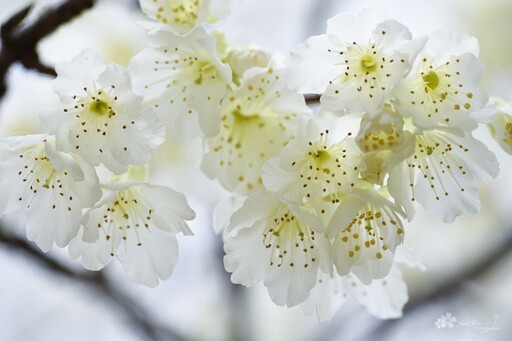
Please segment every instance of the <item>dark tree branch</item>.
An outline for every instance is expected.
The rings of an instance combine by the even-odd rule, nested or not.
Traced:
[[[5,79],[10,66],[16,62],[20,62],[25,68],[34,70],[48,75],[55,76],[56,74],[53,68],[43,65],[39,59],[36,48],[40,40],[54,31],[63,24],[69,21],[94,5],[95,0],[67,0],[61,4],[44,12],[37,20],[27,27],[19,28],[19,25],[29,12],[31,7],[27,7],[12,16],[0,29],[0,36],[2,40],[2,49],[0,52],[0,98],[5,94],[6,88],[6,83]]]
[[[314,104],[319,103],[320,99],[320,95],[318,94],[305,94],[304,97],[307,105],[308,104]]]
[[[106,298],[118,309],[123,313],[127,320],[127,324],[133,329],[135,333],[142,334],[145,339],[158,341],[181,340],[186,340],[188,339],[173,330],[154,321],[153,316],[144,309],[128,295],[124,293],[118,288],[112,285],[102,272],[76,271],[65,266],[56,260],[43,253],[35,246],[23,239],[16,237],[7,235],[0,225],[0,245],[29,257],[45,269],[65,278],[84,284],[95,290]]]

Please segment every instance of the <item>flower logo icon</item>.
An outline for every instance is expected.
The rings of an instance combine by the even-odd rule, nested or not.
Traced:
[[[447,312],[447,313],[436,320],[435,324],[438,329],[445,328],[452,328],[454,327],[456,322],[457,322],[457,318],[454,316],[449,312]]]

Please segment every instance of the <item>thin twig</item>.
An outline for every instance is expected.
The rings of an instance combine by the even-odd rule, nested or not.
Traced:
[[[47,10],[34,22],[30,25],[20,29],[19,24],[23,20],[30,10],[30,6],[13,15],[0,29],[0,35],[2,39],[2,48],[0,52],[0,98],[5,94],[6,88],[6,74],[13,63],[20,62],[25,68],[34,70],[48,75],[55,76],[56,74],[54,69],[41,63],[36,48],[39,41],[54,31],[63,24],[69,21],[94,5],[95,0],[68,0],[57,6]]]
[[[144,339],[157,341],[182,340],[187,340],[187,338],[173,330],[154,321],[151,314],[144,309],[132,298],[117,288],[106,278],[102,272],[95,272],[79,271],[73,270],[65,266],[56,260],[43,253],[35,246],[23,239],[8,235],[3,231],[4,227],[0,226],[0,245],[30,257],[34,261],[45,269],[53,273],[66,278],[89,286],[98,292],[110,301],[118,309],[124,314],[128,321],[128,323],[136,333],[143,334]]]
[[[314,104],[319,103],[320,99],[320,95],[318,94],[305,94],[304,96],[306,104]]]

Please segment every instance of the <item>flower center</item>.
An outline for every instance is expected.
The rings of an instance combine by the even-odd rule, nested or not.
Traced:
[[[430,89],[435,90],[439,85],[439,79],[438,75],[434,71],[430,71],[429,73],[422,76],[422,78],[425,83]]]
[[[370,73],[375,71],[377,69],[377,65],[376,61],[372,56],[368,55],[364,55],[361,59],[361,60],[360,64],[363,71],[368,72]]]
[[[248,140],[247,136],[255,135],[248,132],[249,131],[253,132],[265,126],[264,119],[259,115],[245,115],[240,112],[236,110],[232,112],[233,116],[233,124],[227,140],[228,143],[234,143],[234,147],[238,149],[242,147],[242,142]]]
[[[197,85],[201,85],[203,81],[206,76],[210,76],[212,79],[215,78],[215,66],[211,63],[208,61],[199,61],[197,68],[198,66],[197,72],[198,76],[195,80],[194,83]]]
[[[202,1],[198,0],[180,0],[176,1],[171,1],[170,6],[167,8],[169,12],[165,14],[166,8],[163,6],[158,7],[156,17],[158,20],[165,24],[185,25],[186,26],[193,27],[195,23],[198,18],[198,11]]]
[[[155,212],[140,195],[138,188],[128,188],[118,192],[117,197],[106,205],[102,218],[98,223],[98,228],[102,228],[105,233],[106,240],[114,243],[114,239],[120,237],[123,241],[127,241],[129,237],[136,238],[137,246],[142,246],[142,242],[139,237],[138,229],[150,229],[152,216]],[[113,250],[110,256],[114,256]]]
[[[333,159],[332,155],[326,150],[316,150],[318,151],[312,153],[312,157],[319,169],[325,173],[329,174],[330,172],[330,168],[335,167],[335,164],[332,159]]]
[[[379,132],[370,132],[365,134],[364,137],[359,139],[358,142],[360,146],[365,152],[369,152],[378,150],[389,149],[395,147],[399,143],[401,136],[394,125],[392,125],[390,133],[383,130]]]
[[[102,116],[108,113],[109,111],[109,107],[108,103],[102,100],[101,100],[98,99],[90,103],[89,108],[90,112],[91,112],[97,115]]]

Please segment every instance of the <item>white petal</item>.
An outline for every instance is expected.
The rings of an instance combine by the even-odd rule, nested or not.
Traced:
[[[261,219],[277,205],[279,201],[278,196],[272,193],[264,192],[259,192],[247,198],[242,207],[232,215],[230,227],[228,227],[228,231],[232,231],[241,228],[247,228],[253,225],[257,221]]]
[[[247,286],[252,286],[261,281],[266,277],[268,270],[268,262],[266,252],[261,241],[262,237],[262,228],[257,226],[253,226],[250,228],[246,228],[239,231],[236,237],[225,241],[224,245],[224,249],[226,253],[224,257],[224,264],[226,271],[232,273],[231,277],[231,281],[236,284],[241,284]]]
[[[378,24],[386,20],[387,15],[382,7],[374,5],[369,7],[364,8],[354,15],[355,14],[342,13],[332,18],[327,21],[327,33],[336,36],[341,42],[350,44],[353,42],[366,42],[372,31]]]
[[[159,278],[163,280],[169,278],[178,260],[178,243],[175,234],[157,229],[139,229],[140,244],[136,239],[132,238],[127,241],[120,246],[117,252],[117,257],[123,265],[125,271],[128,277],[135,282],[143,284],[149,287],[156,287],[159,282]]]
[[[163,230],[175,233],[183,232],[186,235],[193,235],[193,234],[189,227],[185,222],[185,220],[191,220],[196,217],[195,213],[189,206],[186,198],[183,194],[164,186],[144,185],[141,188],[141,194],[158,214],[154,216],[156,226]]]
[[[312,288],[315,286],[316,282],[318,269],[315,267],[302,268],[300,267],[296,267],[288,270],[275,269],[264,282],[266,287],[273,302],[279,305],[284,305],[291,307],[296,305],[306,300]]]
[[[335,46],[331,41],[328,35],[313,36],[307,40],[292,51],[286,64],[287,66],[285,75],[289,82],[289,87],[302,93],[323,93],[329,84],[339,73],[339,67],[337,64],[340,57],[336,54],[328,51]]]
[[[466,53],[470,53],[478,57],[479,53],[479,48],[477,39],[462,33],[458,33],[450,31],[436,31],[429,34],[429,38],[425,47],[428,54],[436,56],[441,60],[448,59],[452,56]]]
[[[310,295],[307,300],[301,303],[300,307],[306,314],[311,315],[315,313],[318,319],[319,323],[327,323],[340,308],[344,304],[348,297],[348,295],[343,278],[336,274],[331,276],[321,273],[318,276],[317,283],[310,293]]]
[[[110,240],[106,239],[103,232],[97,241],[89,243],[82,239],[82,233],[80,232],[76,238],[71,241],[68,248],[69,254],[72,259],[80,258],[82,264],[87,270],[97,271],[102,269],[113,259],[114,252],[118,247],[121,241],[121,238],[117,238]]]
[[[246,197],[234,194],[236,195],[231,195],[218,203],[215,207],[213,213],[213,225],[214,231],[218,234],[224,233],[228,228],[232,214],[243,206],[243,203]]]
[[[399,267],[394,265],[389,274],[386,278],[374,281],[366,287],[355,279],[346,279],[346,282],[353,282],[346,285],[348,292],[352,296],[373,315],[381,319],[397,318],[401,317],[403,307],[408,300],[407,288],[405,283],[402,278],[401,272]]]

